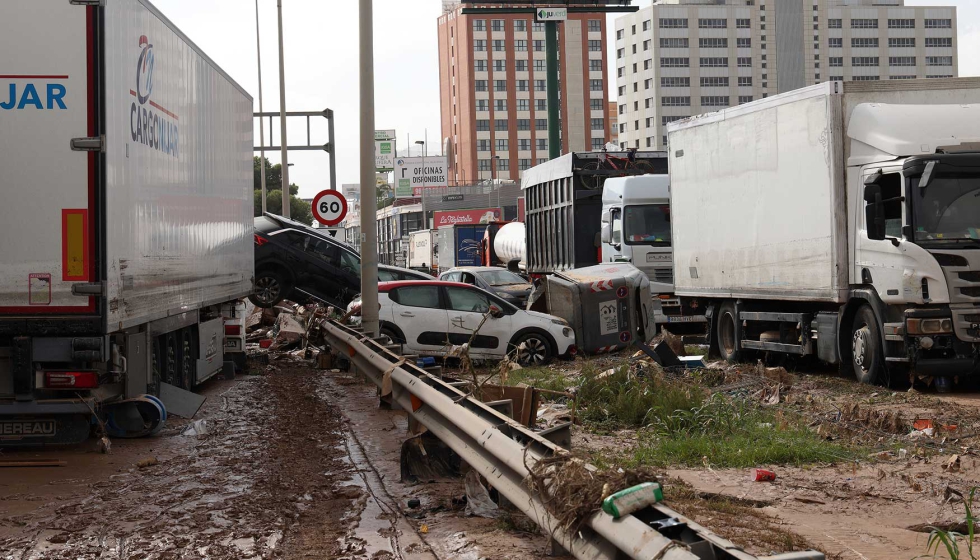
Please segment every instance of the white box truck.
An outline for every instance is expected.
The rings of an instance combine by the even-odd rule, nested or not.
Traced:
[[[980,78],[874,82],[828,82],[676,123],[668,127],[675,291],[708,309],[712,345],[729,361],[753,350],[812,356],[853,371],[859,381],[876,382],[912,375],[939,379],[941,388],[954,377],[980,373]]]
[[[431,274],[438,266],[438,231],[434,229],[414,231],[409,234],[409,251],[408,268]]]
[[[0,25],[0,148],[4,201],[0,214],[0,377],[0,444],[72,443],[88,437],[94,410],[112,435],[142,435],[162,425],[157,394],[173,386],[189,389],[226,367],[231,353],[243,352],[241,299],[251,292],[254,272],[252,198],[252,99],[146,0],[86,1],[34,0],[5,3]]]

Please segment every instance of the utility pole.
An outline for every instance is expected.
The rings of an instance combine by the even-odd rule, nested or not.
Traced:
[[[258,77],[259,112],[264,113],[263,104],[262,82],[261,61],[260,34],[259,17],[259,7],[258,0],[255,1],[256,10],[256,35],[257,43]],[[261,211],[263,215],[267,212],[267,190],[265,158],[265,152],[264,147],[260,152],[261,193]],[[264,131],[264,120],[260,116],[260,135],[262,139],[260,146],[265,146]]]
[[[282,0],[278,0],[279,63],[280,77],[280,105],[281,143],[282,210],[282,216],[286,218],[290,218],[290,208],[291,204],[290,186],[288,168],[286,110],[283,35],[283,27]]]
[[[359,0],[360,84],[360,186],[362,209],[360,217],[361,235],[360,243],[361,269],[362,327],[367,334],[375,337],[379,332],[378,287],[378,258],[376,204],[372,204],[365,208],[364,201],[375,200],[375,187],[374,132],[375,126],[374,103],[373,16],[373,0]]]

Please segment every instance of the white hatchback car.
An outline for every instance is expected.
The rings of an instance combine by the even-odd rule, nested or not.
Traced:
[[[453,346],[470,343],[469,356],[475,359],[499,359],[521,347],[516,359],[523,365],[545,365],[557,357],[570,358],[577,353],[573,330],[564,319],[541,313],[522,310],[494,295],[472,285],[440,281],[403,281],[379,284],[380,319],[381,333],[404,345],[405,351],[428,355],[447,355]]]

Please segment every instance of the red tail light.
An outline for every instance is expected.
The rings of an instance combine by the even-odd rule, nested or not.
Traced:
[[[97,372],[62,372],[45,372],[45,387],[52,389],[93,389],[99,387]]]
[[[241,326],[236,324],[226,324],[224,328],[225,328],[225,336],[241,336]]]
[[[261,246],[269,242],[268,240],[262,237],[257,234],[254,234],[255,243],[257,246]]]

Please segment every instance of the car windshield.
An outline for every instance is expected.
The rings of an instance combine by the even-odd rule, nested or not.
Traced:
[[[670,205],[639,205],[637,206],[627,206],[624,210],[624,239],[627,245],[658,245],[669,246],[671,242]]]
[[[943,166],[933,176],[927,187],[923,188],[918,187],[920,177],[912,177],[910,189],[913,199],[915,234],[913,239],[917,242],[928,241],[932,242],[955,241],[980,241],[980,175],[974,167],[970,172],[958,172],[955,167]]]
[[[501,269],[502,270],[486,271],[482,271],[477,274],[486,282],[491,286],[501,286],[519,284],[527,284],[527,281],[516,274],[507,270]]]

